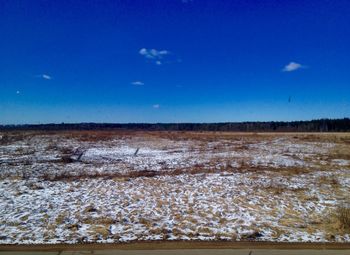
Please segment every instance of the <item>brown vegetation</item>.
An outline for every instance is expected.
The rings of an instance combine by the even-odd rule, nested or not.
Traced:
[[[344,203],[340,203],[337,208],[337,217],[339,221],[340,227],[343,231],[350,234],[350,202],[342,202]]]

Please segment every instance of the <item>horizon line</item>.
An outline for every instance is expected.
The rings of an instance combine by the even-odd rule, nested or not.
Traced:
[[[321,118],[317,119],[297,120],[286,121],[282,120],[257,121],[232,121],[210,122],[57,122],[39,123],[33,124],[35,123],[15,124],[0,124],[0,126],[28,126],[51,125],[74,125],[93,124],[102,125],[100,124],[107,125],[141,125],[139,124],[148,125],[155,125],[159,124],[161,125],[184,124],[229,124],[252,123],[265,123],[280,122],[284,123],[303,122],[319,121],[326,120],[349,120],[350,118],[350,117],[345,117],[343,118]]]

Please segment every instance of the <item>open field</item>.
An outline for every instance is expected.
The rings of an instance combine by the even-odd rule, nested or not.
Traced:
[[[168,240],[306,242],[350,242],[350,133],[316,133],[246,133],[99,131],[41,132],[0,132],[0,244],[111,243],[121,243],[135,241]]]

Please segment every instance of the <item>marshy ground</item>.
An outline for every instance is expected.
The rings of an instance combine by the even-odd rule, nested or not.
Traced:
[[[29,131],[25,132],[0,132],[0,244],[61,243],[78,243],[93,242],[108,243],[153,240],[205,240],[304,242],[350,242],[350,133],[255,133],[102,131],[38,132]]]

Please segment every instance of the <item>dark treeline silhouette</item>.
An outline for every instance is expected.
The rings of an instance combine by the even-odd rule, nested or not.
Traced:
[[[19,130],[109,130],[113,129],[134,130],[157,131],[228,131],[251,132],[345,132],[350,131],[350,118],[345,118],[343,119],[323,119],[307,121],[300,121],[284,122],[280,121],[276,122],[272,121],[266,122],[236,122],[214,123],[132,123],[123,124],[113,123],[81,123],[69,124],[65,123],[57,124],[37,124],[15,125],[0,125],[0,130],[4,131]]]

